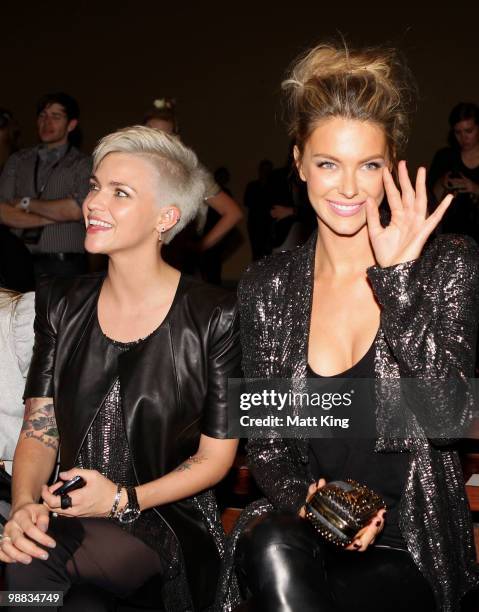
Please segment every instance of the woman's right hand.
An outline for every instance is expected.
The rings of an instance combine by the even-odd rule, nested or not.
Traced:
[[[327,480],[323,479],[319,479],[317,482],[313,482],[309,487],[306,502],[307,504],[317,491],[319,489],[325,486]],[[299,512],[299,516],[302,518],[305,518],[306,512],[305,506],[302,506]]]
[[[46,547],[53,548],[56,544],[55,540],[46,534],[49,523],[49,512],[45,505],[34,503],[27,503],[14,511],[5,526],[2,537],[0,537],[0,561],[7,563],[21,562],[28,565],[34,557],[44,560],[48,559],[48,553],[36,544],[40,544]]]

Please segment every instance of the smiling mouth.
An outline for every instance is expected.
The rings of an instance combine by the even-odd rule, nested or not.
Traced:
[[[336,212],[340,214],[346,215],[350,215],[354,214],[361,209],[361,208],[365,203],[365,201],[353,204],[346,204],[329,200],[327,200],[331,208]]]
[[[108,223],[107,222],[96,219],[88,219],[88,227],[92,226],[97,227],[101,227],[106,229],[110,229],[114,226],[113,225]]]

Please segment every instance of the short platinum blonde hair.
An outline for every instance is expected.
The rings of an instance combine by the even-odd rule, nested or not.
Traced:
[[[157,170],[161,188],[158,195],[160,207],[175,205],[180,211],[180,218],[177,224],[163,234],[162,243],[167,244],[192,220],[204,214],[205,202],[205,192],[204,171],[195,153],[181,142],[178,137],[149,127],[138,125],[121,129],[104,137],[100,140],[93,153],[93,166],[94,172],[106,156],[112,153],[125,153],[142,157],[149,160]]]

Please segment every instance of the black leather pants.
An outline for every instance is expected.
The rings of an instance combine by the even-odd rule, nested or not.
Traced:
[[[436,609],[432,591],[407,551],[382,547],[371,547],[365,552],[345,551],[323,542],[307,521],[290,514],[272,514],[252,522],[242,535],[238,544],[237,561],[240,573],[252,598],[252,609],[263,612],[388,612],[431,612]]]

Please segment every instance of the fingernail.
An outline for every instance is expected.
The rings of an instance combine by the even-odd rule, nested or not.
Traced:
[[[47,560],[49,556],[48,553],[45,553],[41,555],[41,559],[43,560]]]
[[[51,548],[55,548],[56,546],[56,542],[47,545]]]

